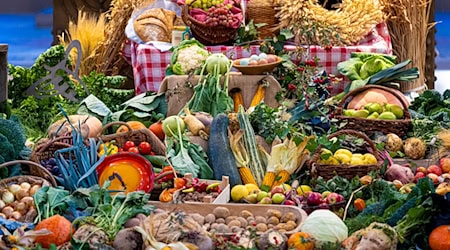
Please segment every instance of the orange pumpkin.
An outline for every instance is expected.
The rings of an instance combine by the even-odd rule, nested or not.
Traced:
[[[311,235],[305,232],[297,232],[293,234],[288,238],[288,245],[289,249],[304,250],[313,250],[315,246],[314,240],[311,236]]]
[[[164,140],[165,135],[163,130],[162,127],[162,120],[160,120],[154,123],[149,126],[149,130],[153,132],[160,140]]]
[[[432,231],[429,236],[428,242],[431,250],[450,250],[450,225],[441,225],[432,230]]]
[[[133,130],[146,129],[146,127],[142,122],[136,121],[129,121],[125,123]],[[117,129],[116,133],[128,132],[128,127],[124,125],[122,125]]]
[[[39,236],[36,238],[35,242],[41,244],[45,248],[49,248],[51,244],[60,245],[64,243],[70,241],[72,232],[72,227],[71,222],[62,216],[58,215],[55,215],[43,220],[36,225],[35,230],[46,229],[51,232],[49,235]]]

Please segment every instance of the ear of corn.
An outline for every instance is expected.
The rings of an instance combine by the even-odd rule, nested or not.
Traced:
[[[261,186],[261,190],[266,192],[270,191],[271,187],[272,187],[274,182],[275,182],[275,176],[276,176],[275,172],[266,172],[266,173],[263,179]]]
[[[290,175],[288,171],[284,170],[281,170],[277,175],[273,184],[272,187],[275,186],[277,186],[282,184],[289,180]]]
[[[244,103],[242,93],[241,91],[237,91],[233,94],[234,108],[234,112],[238,112],[239,106],[240,105],[244,106]]]
[[[262,85],[264,84],[259,84],[255,93],[253,97],[250,105],[249,108],[255,107],[256,106],[264,100],[265,92],[265,86]]]
[[[245,184],[255,184],[257,185],[256,181],[253,176],[251,172],[250,168],[246,167],[241,167],[239,168],[238,169],[239,173],[241,177],[242,182]]]

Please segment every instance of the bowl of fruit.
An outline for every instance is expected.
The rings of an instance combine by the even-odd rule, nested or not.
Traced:
[[[281,58],[277,56],[272,54],[261,53],[258,55],[252,55],[251,57],[238,59],[233,61],[233,67],[240,71],[242,74],[249,75],[258,75],[262,74],[266,72],[271,72],[282,62]]]

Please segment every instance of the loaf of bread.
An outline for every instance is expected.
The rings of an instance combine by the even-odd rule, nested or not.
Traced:
[[[144,12],[136,18],[133,24],[135,32],[143,42],[156,41],[171,42],[171,35],[174,25],[176,18],[176,14],[174,11],[168,10],[161,8],[153,8]]]

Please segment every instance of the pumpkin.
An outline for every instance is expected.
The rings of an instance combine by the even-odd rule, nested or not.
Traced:
[[[155,122],[149,126],[149,130],[155,134],[160,140],[164,140],[165,135],[162,126],[162,120],[158,120],[160,121]]]
[[[36,237],[35,242],[41,244],[45,248],[49,248],[51,244],[60,245],[64,243],[69,241],[71,238],[72,230],[73,232],[71,222],[64,217],[60,215],[55,215],[43,220],[36,225],[35,230],[46,229],[50,231],[49,235],[40,236]]]
[[[142,122],[136,121],[128,121],[127,124],[132,130],[147,129],[147,128]],[[129,129],[128,128],[126,125],[122,125],[117,129],[116,133],[128,132]]]
[[[429,236],[428,242],[431,250],[450,250],[450,225],[441,225],[432,230],[432,231]]]
[[[291,235],[288,239],[288,245],[289,249],[304,250],[313,250],[315,246],[314,240],[311,235],[305,232],[296,232]]]
[[[102,122],[97,118],[93,116],[87,115],[69,115],[69,120],[72,125],[76,128],[80,128],[83,137],[96,138],[99,136],[102,130]],[[70,133],[72,130],[71,124],[67,123],[67,118],[62,118],[49,126],[48,131],[48,137],[52,138],[58,135]]]
[[[386,90],[375,88],[370,88],[365,90],[353,97],[351,101],[347,104],[347,109],[360,109],[364,107],[368,103],[392,104],[394,104],[404,107],[402,103],[395,95],[390,92]],[[405,97],[404,102],[410,104]],[[399,96],[405,96],[400,91]],[[392,89],[392,91],[397,91],[399,90]]]

